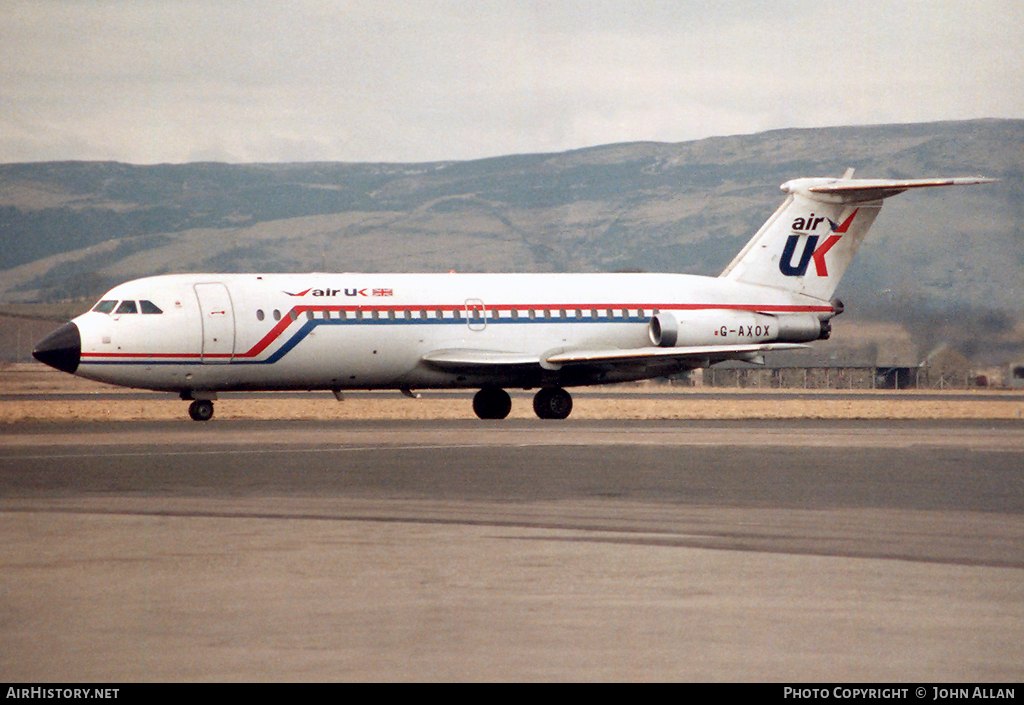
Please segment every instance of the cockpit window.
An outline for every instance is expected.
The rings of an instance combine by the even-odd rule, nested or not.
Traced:
[[[120,301],[120,307],[117,300],[102,300],[93,307],[92,311],[107,314],[113,313],[120,314],[134,314],[140,311],[144,314],[163,314],[163,310],[150,301],[146,300],[140,300],[137,305],[135,301],[129,300]]]

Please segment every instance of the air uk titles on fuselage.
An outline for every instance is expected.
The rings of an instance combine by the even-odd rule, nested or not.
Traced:
[[[324,288],[311,288],[295,293],[285,291],[285,293],[292,297],[302,297],[306,296],[319,297],[337,297],[341,296],[352,297],[390,297],[394,295],[393,289],[389,288],[336,288],[326,287]]]

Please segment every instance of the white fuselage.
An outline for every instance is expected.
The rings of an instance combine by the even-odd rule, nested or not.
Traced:
[[[120,284],[105,295],[103,301],[151,302],[161,313],[88,312],[75,319],[81,338],[81,358],[77,375],[125,386],[182,392],[235,390],[419,388],[596,384],[655,376],[696,366],[674,362],[568,370],[542,365],[465,366],[457,370],[423,360],[428,354],[464,350],[538,358],[573,349],[651,349],[651,317],[668,314],[678,323],[678,346],[731,345],[779,340],[778,320],[799,317],[825,320],[835,313],[829,302],[795,293],[711,277],[665,274],[187,274],[150,277]]]

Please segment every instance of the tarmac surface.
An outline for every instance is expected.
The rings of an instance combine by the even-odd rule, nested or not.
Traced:
[[[710,680],[955,682],[1021,680],[1020,636],[1024,633],[1024,424],[1014,420],[902,421],[773,420],[735,421],[215,421],[210,422],[20,423],[0,427],[0,680],[18,681],[249,680]]]

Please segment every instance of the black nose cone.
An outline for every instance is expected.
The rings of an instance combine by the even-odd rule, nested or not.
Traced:
[[[80,362],[81,350],[81,340],[79,328],[73,323],[67,323],[54,331],[40,342],[31,354],[39,361],[59,370],[74,374]]]

